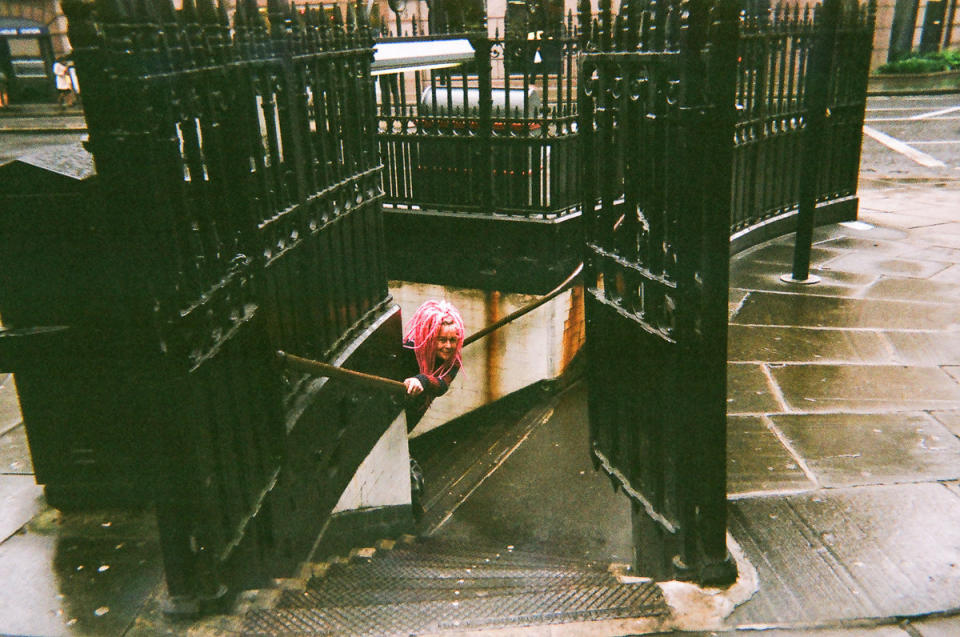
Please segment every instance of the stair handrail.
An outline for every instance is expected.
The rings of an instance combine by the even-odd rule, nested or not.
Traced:
[[[299,371],[321,377],[334,377],[359,383],[397,393],[405,393],[406,389],[404,383],[379,376],[347,369],[312,359],[290,354],[282,350],[277,350],[276,356],[281,365]],[[570,287],[583,270],[582,261],[568,277],[551,291],[495,322],[479,330],[464,339],[463,345],[466,346],[484,337],[530,312],[556,297]]]
[[[336,377],[396,393],[406,393],[406,388],[404,383],[383,377],[347,369],[319,361],[302,357],[287,353],[282,350],[277,350],[276,355],[282,365],[295,370],[321,377]]]
[[[531,302],[501,319],[465,338],[462,345],[466,346],[486,336],[490,333],[530,312],[556,297],[572,285],[574,281],[580,274],[583,268],[582,261],[567,278],[551,291],[536,300]]]

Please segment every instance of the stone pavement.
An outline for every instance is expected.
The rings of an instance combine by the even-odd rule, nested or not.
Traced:
[[[676,618],[675,625],[703,635],[769,629],[764,635],[791,635],[901,637],[960,635],[960,284],[960,184],[956,180],[893,182],[877,179],[862,184],[860,222],[817,229],[812,271],[823,280],[810,287],[780,282],[792,259],[792,237],[781,237],[731,259],[728,478],[731,535],[757,574],[758,590],[721,622],[706,623],[694,616]],[[149,511],[58,512],[48,507],[35,483],[10,375],[0,374],[0,635],[185,635],[191,626],[167,623],[158,611],[163,585],[155,524]],[[556,475],[538,484],[523,470],[523,446],[449,523],[450,534],[470,533],[469,518],[489,525],[512,523],[511,533],[529,532],[536,540],[623,558],[623,516],[577,518],[574,500],[549,500],[550,508],[568,506],[567,522],[555,533],[534,510],[536,488],[557,492]],[[528,443],[564,448],[553,427],[580,427],[575,387],[568,405],[545,418]],[[483,502],[504,503],[504,496],[487,490],[499,486],[524,492],[516,507],[528,511],[526,530],[514,519],[484,517]],[[594,498],[592,485],[576,487],[584,498]],[[589,467],[585,449],[567,446]],[[601,479],[584,471],[581,480]]]
[[[0,109],[0,133],[34,133],[81,132],[86,130],[86,124],[80,104],[62,108],[56,104],[44,104],[11,104]]]
[[[895,628],[900,619],[960,612],[960,275],[960,183],[946,179],[903,183],[878,179],[862,183],[859,222],[817,229],[811,269],[822,281],[809,287],[782,283],[778,276],[790,270],[793,238],[783,237],[736,256],[731,263],[731,312],[728,354],[730,532],[758,571],[760,590],[727,619],[728,626],[818,626],[838,628],[848,624],[887,624],[877,635],[960,635],[960,620],[932,618]]]

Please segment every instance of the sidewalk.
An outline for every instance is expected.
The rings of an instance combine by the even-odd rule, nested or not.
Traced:
[[[62,108],[57,104],[38,103],[40,104],[11,104],[0,109],[0,134],[7,133],[47,133],[80,132],[86,131],[86,125],[82,108],[79,104],[69,107]]]
[[[792,236],[782,237],[735,256],[731,261],[728,391],[728,481],[730,534],[757,573],[757,592],[721,621],[683,614],[674,623],[707,635],[770,629],[762,635],[908,637],[960,636],[960,182],[928,180],[908,183],[873,179],[861,184],[860,222],[816,229],[812,270],[822,281],[810,287],[781,283],[792,262]],[[150,511],[61,513],[48,507],[35,483],[11,376],[0,373],[0,635],[185,635],[190,625],[169,625],[159,611],[163,580],[155,524]],[[532,432],[530,437],[439,531],[453,536],[493,538],[499,526],[516,537],[593,558],[629,559],[625,511],[604,517],[578,515],[583,506],[559,495],[559,466],[577,482],[576,493],[598,506],[617,507],[606,479],[592,471],[582,437],[582,391],[574,390]],[[534,471],[553,448],[564,456],[550,471]],[[38,111],[36,120],[50,126],[61,115]],[[0,116],[0,125],[27,120]]]
[[[779,281],[791,262],[792,237],[781,238],[736,256],[731,263],[731,318],[729,356],[729,455],[730,533],[758,573],[759,590],[720,624],[686,624],[710,634],[767,627],[793,630],[763,634],[854,635],[931,637],[960,634],[960,543],[960,220],[960,185],[864,183],[860,223],[818,228],[812,261],[821,284],[795,287]],[[30,475],[22,425],[12,424],[9,379],[0,394],[7,419],[0,445],[4,455],[0,499],[4,501],[0,555],[0,632],[16,634],[175,634],[157,611],[162,582],[155,532],[149,513],[61,514],[46,507]],[[556,476],[537,486],[520,449],[468,502],[469,515],[451,520],[449,534],[465,533],[463,520],[485,520],[484,503],[502,503],[505,496],[490,491],[524,472],[523,497],[514,509],[529,511],[538,488],[556,492]],[[558,541],[570,552],[586,541],[591,552],[622,553],[623,533],[601,538],[584,533],[586,521],[572,514]],[[534,514],[511,522],[514,534],[530,530],[535,541],[550,541],[551,530]],[[544,445],[557,445],[556,419],[582,425],[572,406],[543,421]],[[569,449],[589,467],[584,450]],[[595,526],[618,526],[619,517]]]

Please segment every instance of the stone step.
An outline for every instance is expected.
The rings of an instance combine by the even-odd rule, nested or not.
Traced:
[[[244,618],[243,634],[273,635],[406,635],[468,629],[513,627],[609,619],[665,616],[668,611],[658,587],[649,583],[609,586],[577,586],[518,592],[510,595],[441,600],[329,606],[318,608],[283,608],[251,611]]]
[[[430,538],[429,540],[398,543],[387,553],[377,554],[386,559],[405,560],[418,560],[427,557],[443,559],[447,564],[474,564],[481,565],[494,563],[502,564],[538,566],[554,566],[558,567],[569,566],[579,569],[595,569],[599,571],[607,571],[606,563],[586,561],[582,559],[517,548],[511,545],[477,543],[473,540],[468,546],[458,542]]]

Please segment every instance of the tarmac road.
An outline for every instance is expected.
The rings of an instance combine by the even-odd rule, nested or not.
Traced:
[[[868,99],[865,121],[862,151],[861,178],[867,181],[873,177],[887,177],[897,179],[935,178],[960,179],[960,94],[921,96],[875,96]]]

